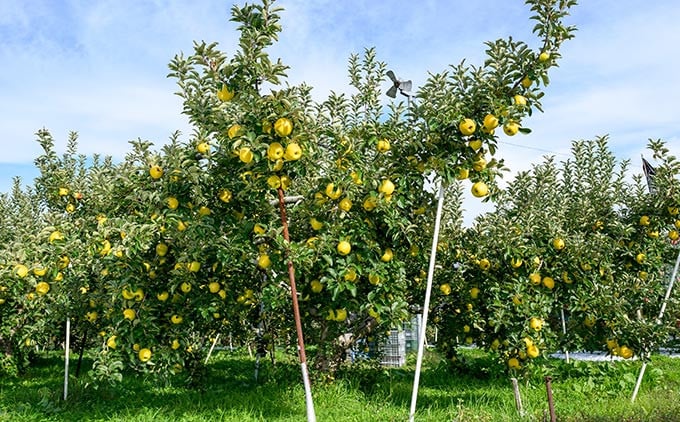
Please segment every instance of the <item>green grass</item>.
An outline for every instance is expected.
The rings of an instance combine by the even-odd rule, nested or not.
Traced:
[[[298,368],[294,361],[282,362],[273,367],[269,361],[263,364],[260,383],[253,382],[254,361],[246,355],[219,351],[211,361],[204,383],[197,388],[177,383],[167,385],[133,374],[126,374],[123,383],[115,388],[94,389],[84,385],[84,379],[71,378],[69,400],[61,401],[63,382],[63,359],[55,354],[44,355],[22,377],[0,378],[0,421],[294,421],[305,420],[304,396]],[[482,352],[468,350],[463,353],[463,362],[454,369],[434,355],[428,356],[422,372],[417,421],[497,421],[542,420],[547,407],[544,375],[553,376],[553,392],[558,419],[564,421],[676,421],[680,412],[680,404],[675,398],[680,390],[680,360],[657,356],[650,364],[636,403],[630,404],[630,397],[639,368],[640,362],[597,363],[548,361],[543,372],[521,380],[520,388],[526,415],[520,419],[515,408],[510,379],[500,373],[493,360]],[[341,371],[333,382],[317,380],[312,387],[318,421],[404,421],[408,419],[414,366],[412,357],[407,367],[389,370],[362,365]]]

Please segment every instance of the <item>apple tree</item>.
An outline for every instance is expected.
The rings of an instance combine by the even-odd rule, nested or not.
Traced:
[[[660,200],[656,193],[648,194],[639,176],[628,179],[628,162],[618,163],[608,146],[606,137],[591,141],[576,141],[572,148],[573,157],[557,166],[553,157],[519,175],[498,197],[497,210],[480,218],[467,234],[464,248],[456,258],[463,283],[457,287],[459,296],[447,298],[448,288],[442,288],[442,301],[438,309],[442,328],[443,348],[450,355],[455,355],[455,348],[462,343],[474,343],[496,351],[510,369],[526,368],[534,357],[557,350],[606,350],[627,358],[637,354],[644,357],[663,340],[668,327],[656,323],[655,313],[660,309],[669,262],[674,258],[668,241],[656,231],[665,230],[673,239],[673,177],[666,179],[666,197]],[[563,334],[562,319],[564,314],[567,335]]]

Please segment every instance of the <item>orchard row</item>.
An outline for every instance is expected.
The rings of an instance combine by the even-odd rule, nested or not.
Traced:
[[[44,153],[34,161],[41,172],[32,187],[22,190],[19,185],[1,200],[0,339],[7,365],[23,368],[35,345],[48,346],[59,342],[66,317],[75,322],[75,334],[96,353],[94,375],[101,380],[117,379],[122,366],[164,374],[198,370],[212,336],[229,334],[238,341],[252,341],[257,328],[268,347],[292,343],[289,268],[295,269],[306,341],[316,346],[314,368],[332,372],[352,343],[374,340],[409,318],[412,310],[422,302],[436,201],[430,185],[441,183],[447,192],[437,297],[434,307],[447,349],[454,350],[460,340],[494,348],[507,361],[546,352],[559,345],[599,344],[601,338],[571,327],[567,336],[558,336],[555,308],[565,306],[572,326],[587,315],[598,335],[617,339],[619,354],[640,353],[646,343],[631,341],[615,317],[594,312],[606,308],[630,316],[632,303],[647,298],[640,311],[645,318],[655,305],[668,253],[662,236],[671,217],[658,211],[675,200],[670,193],[632,197],[625,182],[610,175],[610,164],[577,163],[560,170],[538,167],[546,177],[521,176],[507,191],[498,189],[493,179],[504,169],[502,159],[494,158],[499,137],[528,133],[529,115],[538,110],[550,69],[557,63],[562,42],[571,38],[574,28],[562,24],[574,1],[526,0],[534,16],[539,49],[509,38],[486,43],[486,62],[475,68],[462,64],[430,76],[411,101],[384,104],[386,67],[371,49],[349,59],[349,78],[354,95],[333,94],[323,102],[313,101],[310,87],[285,85],[285,64],[270,59],[266,51],[281,31],[278,10],[269,3],[232,8],[233,20],[240,24],[239,49],[230,58],[214,44],[196,43],[193,54],[174,57],[169,66],[194,131],[186,142],[177,133],[157,151],[150,142],[137,140],[123,161],[78,155],[76,134],[71,134],[65,154],[58,155],[49,131],[37,132]],[[461,227],[460,189],[470,189],[475,197],[498,201],[498,211],[479,220],[471,230]],[[284,240],[279,202],[284,202],[291,241]],[[644,212],[650,219],[644,230],[631,223],[632,216]],[[594,301],[609,294],[623,302],[607,308]],[[635,298],[615,286],[641,286]],[[583,192],[592,192],[598,206],[588,201]],[[601,296],[587,290],[606,285]],[[575,151],[575,160],[587,160],[583,152]],[[349,343],[334,340],[348,333]],[[657,230],[658,238],[641,234]],[[263,94],[263,85],[276,88]]]

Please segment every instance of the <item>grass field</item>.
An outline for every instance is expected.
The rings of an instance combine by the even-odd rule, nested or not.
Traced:
[[[254,381],[254,361],[247,354],[222,351],[214,355],[203,383],[197,387],[188,387],[179,382],[164,385],[134,374],[127,374],[120,386],[95,389],[85,385],[86,376],[71,379],[68,400],[63,402],[63,361],[60,355],[48,354],[40,358],[23,377],[1,378],[0,391],[0,421],[305,421],[304,395],[295,361],[281,362],[274,367],[267,361],[262,367],[259,382]],[[464,353],[464,361],[454,369],[433,354],[427,357],[422,375],[417,421],[496,421],[543,420],[548,409],[544,376],[551,375],[557,417],[561,421],[680,421],[680,360],[657,356],[650,363],[636,404],[630,404],[630,397],[640,366],[640,362],[579,362],[547,361],[544,371],[519,382],[526,415],[520,418],[515,407],[511,383],[488,355],[469,350]],[[408,421],[414,365],[412,359],[404,368],[386,370],[362,365],[341,371],[333,382],[315,380],[313,390],[318,421]]]

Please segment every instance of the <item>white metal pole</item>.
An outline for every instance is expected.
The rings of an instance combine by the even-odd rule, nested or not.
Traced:
[[[431,252],[429,264],[429,268],[423,309],[421,330],[418,339],[419,344],[418,347],[417,358],[410,410],[410,416],[409,421],[413,422],[415,417],[416,405],[418,393],[419,381],[422,363],[424,348],[425,338],[432,286],[436,259],[436,255],[444,196],[444,188],[440,179],[438,188],[439,192]]]
[[[220,334],[218,333],[214,339],[212,344],[210,348],[206,358],[204,364],[207,364],[210,357],[214,349],[219,338]]]
[[[679,252],[666,292],[656,323],[661,325],[663,316],[675,282],[680,264],[680,252]],[[631,399],[631,402],[634,402],[639,391],[640,386],[646,369],[647,363],[643,362]]]
[[[657,321],[657,324],[661,324],[664,313],[674,285],[677,275],[680,264],[680,252],[679,252],[669,284],[663,301]]]
[[[63,401],[67,400],[68,392],[69,363],[70,347],[70,318],[67,318],[66,323],[65,346],[65,369],[64,382]]]
[[[303,380],[303,384],[305,393],[305,397],[307,418],[308,422],[316,422],[316,418],[312,395],[310,380],[307,367],[307,361],[301,363],[301,369]]]
[[[640,372],[637,379],[631,399],[631,402],[634,402],[639,391],[640,386],[646,369],[647,363],[643,362]]]
[[[565,318],[564,309],[562,306],[561,311],[561,318],[563,335],[566,337],[567,332],[566,329],[566,325]],[[570,363],[569,351],[565,350],[566,363]]]

